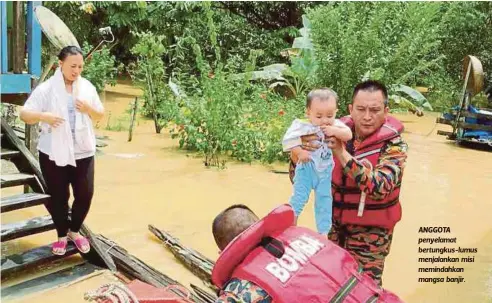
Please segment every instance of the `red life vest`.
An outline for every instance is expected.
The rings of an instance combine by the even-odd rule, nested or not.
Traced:
[[[333,213],[333,220],[342,224],[352,224],[366,226],[374,226],[392,229],[401,218],[402,211],[399,199],[400,189],[399,183],[390,194],[381,200],[372,199],[360,190],[354,180],[344,174],[342,166],[335,156],[335,166],[332,177]],[[377,165],[381,152],[389,141],[400,136],[404,128],[402,123],[389,115],[382,127],[370,136],[361,142],[361,144],[355,148],[352,154],[356,159],[361,160],[366,159],[374,167]],[[351,117],[344,117],[340,119],[348,126],[353,128],[354,124]]]
[[[232,241],[223,251],[216,262],[212,274],[212,281],[218,288],[223,289],[231,278],[237,278],[253,282],[268,293],[275,303],[293,302],[326,303],[342,302],[348,303],[384,302],[398,303],[402,302],[397,296],[380,288],[370,277],[362,273],[356,261],[347,251],[330,241],[325,237],[306,228],[294,226],[294,212],[290,205],[285,204],[278,207],[264,218],[251,226]]]

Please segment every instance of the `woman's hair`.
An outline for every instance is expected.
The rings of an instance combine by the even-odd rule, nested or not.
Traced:
[[[79,47],[75,46],[67,46],[63,48],[58,55],[58,59],[62,61],[63,61],[70,55],[75,55],[79,54],[83,56],[83,52],[82,51]]]

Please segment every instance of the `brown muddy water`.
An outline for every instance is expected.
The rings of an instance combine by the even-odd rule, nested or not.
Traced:
[[[108,114],[100,124],[97,134],[108,136],[108,146],[101,149],[103,153],[97,157],[94,201],[86,223],[94,232],[104,234],[147,263],[184,284],[202,285],[200,280],[178,263],[147,229],[148,224],[152,224],[171,233],[187,245],[215,260],[218,253],[211,232],[211,222],[217,213],[234,203],[245,203],[259,215],[264,215],[277,205],[288,202],[291,191],[291,185],[287,175],[269,172],[273,168],[286,171],[288,165],[280,163],[271,166],[242,164],[229,162],[224,170],[208,169],[203,166],[202,159],[178,149],[178,144],[165,130],[160,134],[155,134],[152,122],[139,119],[132,142],[127,142],[128,132],[106,130],[110,113],[109,128],[118,129],[129,126],[125,111],[140,91],[127,84],[121,83],[106,90],[104,104]],[[393,242],[383,278],[383,286],[398,294],[406,302],[447,302],[492,302],[492,153],[457,146],[436,133],[438,129],[449,130],[448,126],[435,124],[436,113],[421,117],[399,114],[406,127],[404,137],[409,145],[409,154],[402,187],[403,218],[395,229]],[[50,298],[50,302],[84,302],[83,293],[107,281],[100,277],[68,288],[55,290],[39,296],[39,300]],[[2,254],[9,254],[45,244],[54,240],[57,234],[53,231],[2,244]],[[44,208],[41,206],[2,214],[2,224],[45,214]],[[477,248],[477,253],[419,253],[419,248],[459,247]],[[418,268],[444,265],[465,268],[462,273],[420,273]],[[421,263],[418,258],[439,257],[460,257],[460,263]],[[314,214],[310,203],[298,224],[314,228]],[[456,243],[418,244],[418,239],[439,237],[456,238]],[[450,226],[450,233],[419,233],[419,227]],[[418,278],[442,278],[446,281],[447,277],[464,277],[464,282],[420,282]],[[474,256],[474,262],[462,263],[461,257]],[[12,284],[17,278],[2,281],[4,285]],[[16,189],[2,190],[2,194],[10,194]],[[23,302],[33,301],[32,297],[18,301]],[[71,262],[79,262],[78,257],[73,257]]]

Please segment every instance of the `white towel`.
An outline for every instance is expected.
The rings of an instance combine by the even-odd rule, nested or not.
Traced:
[[[51,147],[50,160],[54,161],[57,166],[62,166],[71,165],[75,167],[76,165],[74,153],[74,143],[72,137],[68,116],[68,109],[67,104],[69,96],[66,90],[63,75],[59,67],[57,68],[54,75],[48,80],[50,85],[52,98],[51,109],[52,113],[61,117],[66,120],[59,127],[51,128]]]
[[[48,80],[51,90],[52,99],[51,108],[51,112],[65,119],[64,123],[58,127],[51,130],[51,147],[50,160],[54,161],[57,166],[62,166],[71,165],[76,167],[74,151],[74,144],[76,143],[79,151],[84,152],[95,151],[95,135],[92,126],[92,122],[89,116],[76,110],[75,137],[76,142],[73,141],[72,135],[70,127],[68,113],[68,103],[69,96],[65,88],[65,84],[61,70],[57,68],[53,77]],[[91,83],[85,79],[79,76],[74,83],[72,95],[75,103],[78,99],[87,101],[92,100],[93,88]]]

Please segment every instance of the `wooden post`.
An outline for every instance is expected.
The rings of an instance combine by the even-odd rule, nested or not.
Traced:
[[[39,136],[38,135],[38,130],[39,128],[37,124],[29,125],[26,124],[25,131],[25,145],[38,161],[39,161],[38,153],[37,148]]]
[[[15,74],[19,74],[23,72],[24,68],[25,50],[25,45],[24,36],[25,32],[24,27],[25,22],[24,9],[24,2],[20,1],[15,1],[13,4],[13,16],[14,14],[13,23],[13,71]]]
[[[38,132],[39,128],[38,124],[28,125],[27,123],[25,126],[25,144],[27,148],[32,154],[38,163],[39,161],[39,155],[37,149],[39,138]],[[24,193],[28,193],[33,192],[29,185],[24,185]]]
[[[134,103],[132,109],[132,115],[129,129],[129,133],[128,142],[131,142],[132,138],[132,135],[135,122],[137,114],[138,106],[138,97],[135,97]]]

